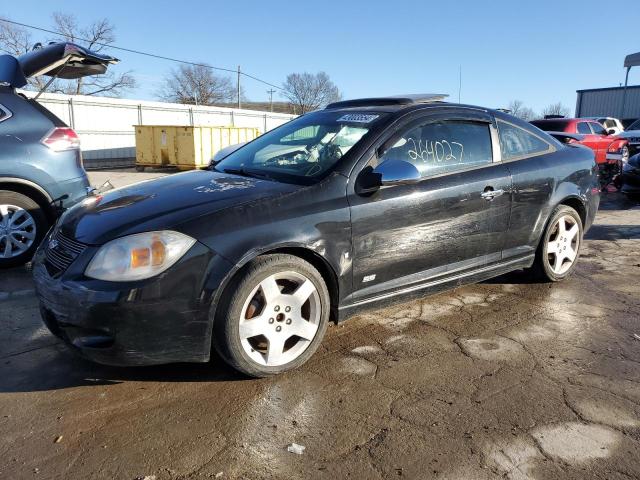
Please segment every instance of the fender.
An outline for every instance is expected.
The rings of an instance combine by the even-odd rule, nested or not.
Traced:
[[[216,268],[211,268],[211,273],[205,282],[205,288],[213,292],[210,302],[209,315],[210,320],[209,325],[209,338],[212,339],[213,331],[213,325],[217,308],[223,293],[231,281],[240,270],[251,261],[261,255],[288,249],[294,248],[307,251],[311,255],[320,260],[333,278],[327,285],[330,291],[334,288],[341,291],[341,282],[334,267],[328,259],[317,250],[312,248],[308,245],[295,242],[288,242],[280,244],[276,244],[265,247],[251,249],[235,264],[220,255],[216,253],[217,257],[229,267],[225,272],[216,273]],[[332,313],[337,314],[337,308],[339,300],[336,295],[335,304],[332,300]]]
[[[53,199],[46,190],[37,184],[28,180],[23,179],[14,177],[10,177],[0,176],[0,186],[6,183],[10,183],[19,184],[27,186],[36,190],[43,195],[49,204],[53,201]]]
[[[539,245],[543,234],[547,226],[552,214],[556,207],[562,204],[575,208],[574,205],[581,205],[582,211],[576,209],[583,223],[583,228],[586,232],[588,217],[588,200],[586,194],[580,192],[575,184],[563,182],[554,193],[544,213],[544,222],[539,222],[533,232],[536,240],[535,245]]]

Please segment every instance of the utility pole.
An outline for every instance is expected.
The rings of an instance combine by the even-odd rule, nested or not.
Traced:
[[[239,65],[238,64],[237,77],[237,108],[241,110],[241,88],[240,84],[241,70]]]
[[[273,112],[273,93],[275,93],[275,90],[271,89],[267,91],[270,97],[270,112]]]

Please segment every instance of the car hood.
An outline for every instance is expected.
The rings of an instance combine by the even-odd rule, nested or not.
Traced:
[[[628,130],[615,135],[618,137],[624,139],[636,138],[640,138],[640,130]]]
[[[111,191],[88,199],[67,211],[60,220],[58,229],[65,235],[86,244],[101,245],[115,238],[140,232],[168,229],[180,230],[180,225],[196,218],[230,207],[262,199],[287,194],[302,187],[299,186],[202,170],[167,176],[159,179],[147,181]]]

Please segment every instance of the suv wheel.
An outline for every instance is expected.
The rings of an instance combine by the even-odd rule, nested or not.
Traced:
[[[226,290],[217,311],[214,327],[214,346],[223,359],[236,369],[252,377],[265,377],[299,367],[311,357],[321,342],[328,324],[330,300],[326,285],[318,271],[306,261],[292,255],[276,254],[259,257],[246,266]]]
[[[583,236],[583,228],[581,218],[573,208],[560,204],[553,212],[541,240],[532,269],[535,276],[543,280],[554,282],[563,280],[575,269]]]
[[[40,206],[30,198],[20,193],[0,190],[0,268],[6,268],[21,265],[31,260],[36,249],[46,232],[48,223]]]

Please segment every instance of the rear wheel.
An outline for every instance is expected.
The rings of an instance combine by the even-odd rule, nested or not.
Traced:
[[[565,205],[559,205],[553,212],[544,233],[537,251],[532,271],[536,277],[546,281],[556,282],[562,280],[571,274],[574,269],[578,258],[583,236],[583,226],[579,215],[574,209]]]
[[[0,268],[6,268],[21,265],[31,260],[36,249],[46,232],[48,225],[46,217],[40,206],[34,200],[20,193],[0,190]]]
[[[278,374],[301,366],[312,356],[322,340],[328,324],[330,299],[327,288],[319,272],[306,261],[291,255],[276,254],[259,257],[245,267],[227,289],[218,307],[214,325],[214,346],[225,361],[238,370],[250,376],[261,377]]]

